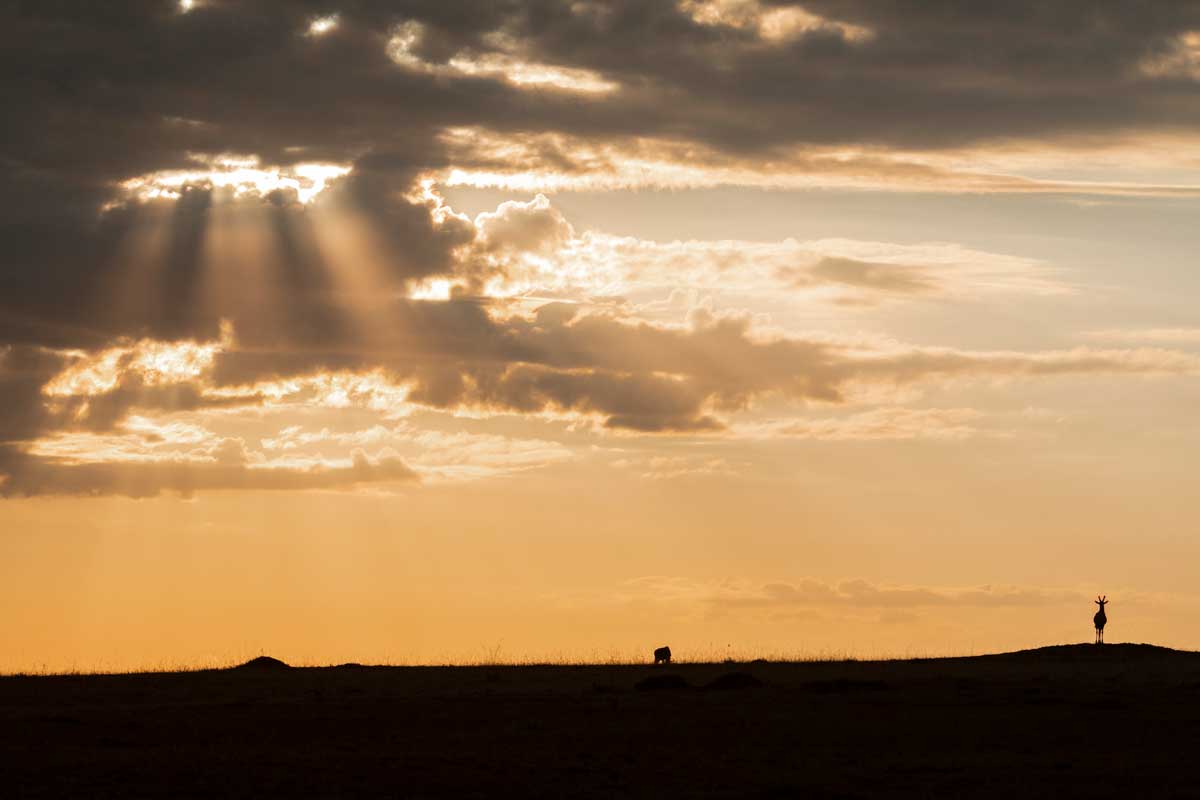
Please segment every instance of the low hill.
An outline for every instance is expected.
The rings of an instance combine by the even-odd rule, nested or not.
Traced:
[[[232,668],[237,670],[260,671],[268,671],[289,670],[293,667],[278,659],[265,655],[254,658],[242,664]]]
[[[295,668],[266,655],[234,669],[127,675],[16,676],[0,678],[0,795],[15,797],[245,796],[610,797],[1064,797],[1195,796],[1190,750],[1200,703],[1200,654],[1141,644],[1077,644],[966,658],[831,662],[651,665]]]
[[[1088,643],[1056,645],[986,656],[992,658],[1044,660],[1087,661],[1159,659],[1194,659],[1200,657],[1200,652],[1180,650],[1144,643],[1115,643],[1099,645]]]

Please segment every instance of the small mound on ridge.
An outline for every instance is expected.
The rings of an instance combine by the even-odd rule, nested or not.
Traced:
[[[291,666],[282,661],[266,655],[257,657],[234,668],[241,670],[282,670],[291,669]]]

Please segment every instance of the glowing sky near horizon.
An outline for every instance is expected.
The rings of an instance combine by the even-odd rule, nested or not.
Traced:
[[[36,9],[3,21],[14,134],[1,141],[0,400],[0,671],[217,664],[264,652],[297,663],[639,658],[667,642],[678,657],[967,653],[1088,639],[1094,594],[1110,596],[1108,638],[1200,648],[1195,460],[1200,394],[1200,231],[1200,11],[1165,1],[1152,13],[1069,2],[994,10],[851,0],[471,3],[162,2],[142,8]],[[35,44],[57,30],[53,58]]]

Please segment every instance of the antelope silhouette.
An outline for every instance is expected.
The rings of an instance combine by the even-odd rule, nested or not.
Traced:
[[[1095,644],[1104,644],[1104,630],[1107,620],[1105,609],[1107,603],[1106,596],[1098,596],[1094,602],[1100,607],[1093,618],[1095,627],[1096,637]]]

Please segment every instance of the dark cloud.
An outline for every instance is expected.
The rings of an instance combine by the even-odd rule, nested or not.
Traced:
[[[189,383],[156,386],[148,385],[135,374],[125,373],[114,389],[84,398],[74,397],[59,403],[55,419],[58,428],[64,430],[83,430],[101,432],[113,430],[133,412],[147,412],[170,413],[209,409],[252,406],[262,401],[257,395],[224,397],[207,394],[202,386]],[[45,404],[46,398],[38,398]]]
[[[406,483],[418,480],[417,474],[398,459],[386,458],[373,462],[358,452],[349,466],[319,466],[308,468],[249,466],[235,459],[212,463],[177,461],[96,463],[73,463],[58,459],[28,456],[15,451],[0,449],[0,497],[16,497],[43,495],[119,495],[136,498],[152,497],[168,491],[188,497],[200,491],[234,490],[274,491],[312,489],[347,489],[374,483]]]
[[[571,411],[602,417],[608,427],[671,432],[721,429],[711,412],[735,412],[766,396],[775,395],[798,401],[843,402],[856,384],[903,386],[934,377],[1009,376],[1129,373],[1156,374],[1196,372],[1200,360],[1170,351],[1076,350],[1043,353],[977,352],[930,348],[869,349],[832,342],[754,336],[746,318],[696,314],[690,327],[669,327],[600,314],[576,316],[553,304],[533,316],[494,317],[485,303],[467,301],[395,301],[387,317],[396,325],[374,338],[342,342],[343,354],[331,340],[326,351],[272,353],[239,334],[239,347],[216,354],[212,376],[220,385],[235,386],[341,368],[386,367],[395,382],[412,385],[412,401],[440,408],[480,408],[517,413]]]
[[[788,147],[839,145],[930,149],[1009,139],[1191,130],[1200,120],[1198,82],[1178,71],[1141,69],[1149,60],[1171,60],[1185,31],[1200,28],[1200,5],[1176,2],[944,3],[813,0],[803,7],[826,20],[793,37],[765,40],[751,23],[700,19],[681,5],[645,0],[449,2],[445,0],[201,0],[186,14],[174,0],[87,4],[43,0],[6,4],[0,12],[0,86],[7,114],[0,130],[0,391],[0,431],[10,495],[57,487],[87,493],[128,480],[138,493],[297,481],[250,467],[173,467],[151,479],[152,466],[53,464],[24,455],[29,442],[53,430],[111,430],[134,409],[188,410],[226,402],[199,385],[152,385],[125,371],[114,388],[84,398],[48,398],[42,389],[78,349],[91,353],[141,340],[216,342],[229,320],[239,339],[222,349],[205,380],[224,387],[331,370],[385,369],[419,401],[437,407],[475,406],[526,413],[549,410],[597,416],[608,426],[639,431],[713,431],[720,415],[773,392],[797,400],[839,401],[855,380],[903,383],[934,375],[1180,370],[1195,368],[1159,357],[1087,352],[1042,357],[915,350],[866,358],[820,342],[755,339],[744,320],[709,317],[684,330],[548,309],[533,319],[511,316],[464,296],[443,303],[399,300],[413,284],[440,275],[463,277],[476,292],[510,252],[560,242],[571,230],[554,209],[533,204],[507,206],[475,223],[449,214],[414,184],[428,170],[503,166],[506,153],[480,145],[472,131],[523,140],[538,163],[571,172],[592,164],[549,135],[587,144],[665,142],[701,167],[705,158],[769,161]],[[171,197],[133,199],[123,182],[162,170],[202,171],[222,154],[256,158],[264,168],[328,161],[353,167],[307,207],[293,189],[238,195],[200,176],[177,183]],[[349,271],[321,241],[321,221],[341,215],[358,221],[372,235],[374,283],[365,290],[346,286]],[[925,290],[922,274],[842,259],[826,259],[813,273],[826,280],[896,293]],[[594,92],[515,83],[487,64],[505,60],[592,72],[616,88]],[[312,485],[345,485],[354,470],[304,477]],[[320,36],[308,35],[312,20],[334,12],[338,24]],[[393,58],[397,32],[408,32],[403,58]],[[793,5],[764,0],[758,14]]]
[[[927,147],[1006,137],[1192,126],[1200,114],[1194,81],[1142,74],[1139,63],[1171,52],[1179,34],[1200,27],[1200,9],[1192,2],[1016,2],[1000,5],[830,0],[802,4],[810,12],[872,32],[866,39],[850,41],[834,27],[818,27],[786,42],[764,42],[755,30],[701,24],[674,3],[624,0],[495,2],[291,2],[212,0],[183,15],[172,0],[84,7],[68,3],[18,3],[6,16],[2,39],[10,118],[0,144],[8,162],[65,173],[82,185],[187,164],[188,152],[254,152],[270,163],[364,158],[363,169],[375,170],[386,160],[413,170],[438,165],[444,156],[431,135],[445,126],[473,125],[508,132],[556,130],[586,136],[639,135],[682,137],[740,150],[799,143],[877,143]],[[494,76],[423,71],[392,62],[386,48],[399,23],[419,23],[413,55],[433,65],[455,55],[478,58],[506,47],[523,60],[597,71],[621,84],[617,92],[583,97],[566,92],[522,89]],[[320,37],[304,35],[313,17],[336,11],[339,25]],[[764,1],[766,9],[796,4]]]
[[[937,282],[918,267],[903,265],[867,262],[841,257],[825,257],[812,267],[808,274],[820,281],[824,281],[877,291],[900,293],[918,293],[937,290]]]
[[[1017,2],[1002,6],[821,0],[803,7],[835,23],[856,25],[873,35],[852,40],[831,23],[784,41],[764,41],[754,28],[702,23],[674,3],[621,0],[498,2],[307,2],[207,0],[184,14],[173,0],[105,4],[15,3],[0,13],[6,124],[0,134],[0,178],[8,190],[0,206],[4,269],[0,271],[0,341],[95,347],[115,335],[213,336],[218,318],[240,310],[196,305],[202,242],[212,225],[211,188],[193,186],[171,210],[127,204],[99,213],[104,203],[120,202],[119,182],[157,170],[197,168],[197,158],[229,153],[258,157],[265,166],[320,161],[354,164],[354,172],[324,199],[364,214],[386,247],[390,272],[399,283],[454,269],[454,251],[474,236],[468,223],[434,220],[429,206],[405,194],[423,170],[497,164],[495,153],[441,138],[447,128],[472,127],[505,136],[558,133],[601,144],[617,137],[662,137],[721,152],[768,158],[781,146],[833,144],[930,148],[1009,138],[1193,129],[1200,120],[1200,84],[1186,76],[1146,74],[1138,65],[1171,54],[1180,34],[1200,27],[1200,8],[1191,3]],[[391,60],[387,43],[404,23],[416,23],[412,57],[431,66],[497,55],[595,72],[620,84],[614,92],[590,94],[511,84],[498,72],[437,71]],[[306,241],[304,215],[277,197],[267,198],[286,290],[297,297],[295,330],[334,323],[303,318],[307,297],[320,289],[321,262]],[[109,296],[129,260],[121,246],[152,223],[166,228],[168,241],[152,254],[144,307],[115,310]],[[547,143],[533,157],[561,168],[585,169],[571,153]],[[314,17],[336,12],[338,25],[321,36],[305,35]],[[510,227],[537,236],[529,219],[511,221]],[[766,1],[765,10],[793,5]]]
[[[1178,35],[1200,26],[1200,7],[1193,3],[1039,2],[1028,0],[1000,5],[826,0],[813,3],[766,2],[768,8],[800,7],[832,21],[857,25],[871,34],[854,42],[828,25],[783,43],[764,43],[755,32],[722,25],[699,25],[669,3],[595,2],[593,14],[574,14],[566,4],[533,4],[522,22],[542,57],[593,68],[649,93],[676,99],[672,131],[739,150],[789,143],[873,143],[925,148],[1007,138],[1164,127],[1182,129],[1194,124],[1200,111],[1194,81],[1146,76],[1137,69],[1144,59],[1170,51]]]
[[[43,431],[54,425],[54,416],[48,408],[42,395],[42,387],[67,365],[68,359],[61,355],[37,348],[18,346],[0,347],[0,396],[3,400],[0,409],[0,448],[34,439]]]
[[[318,377],[332,371],[380,371],[391,383],[409,387],[408,400],[432,408],[518,414],[573,413],[601,421],[605,427],[643,433],[720,432],[725,426],[717,415],[735,412],[771,395],[798,402],[842,402],[859,387],[904,386],[932,378],[1042,376],[1082,374],[1175,374],[1200,372],[1200,360],[1182,353],[1157,350],[1072,350],[1030,354],[922,348],[865,349],[862,345],[754,336],[745,319],[697,314],[689,328],[661,326],[609,316],[562,314],[556,308],[531,316],[496,316],[486,304],[461,299],[448,301],[395,301],[388,316],[399,326],[370,336],[327,341],[323,349],[273,349],[273,339],[258,340],[255,330],[223,340],[192,376],[155,373],[135,356],[146,343],[130,343],[120,358],[103,357],[115,375],[111,385],[74,390],[53,377],[67,367],[78,370],[80,356],[62,356],[31,348],[10,348],[0,366],[0,380],[13,399],[5,417],[4,491],[8,494],[121,492],[152,493],[161,489],[351,486],[352,472],[314,473],[240,465],[236,473],[191,463],[77,463],[28,454],[31,440],[54,433],[116,431],[134,411],[171,412],[258,404],[266,392],[255,385],[276,379]],[[321,402],[300,386],[294,399]]]
[[[944,288],[939,277],[927,268],[913,265],[865,261],[844,257],[824,256],[812,265],[781,267],[777,273],[779,279],[792,286],[803,288],[833,285],[892,295],[905,295],[935,293]]]

